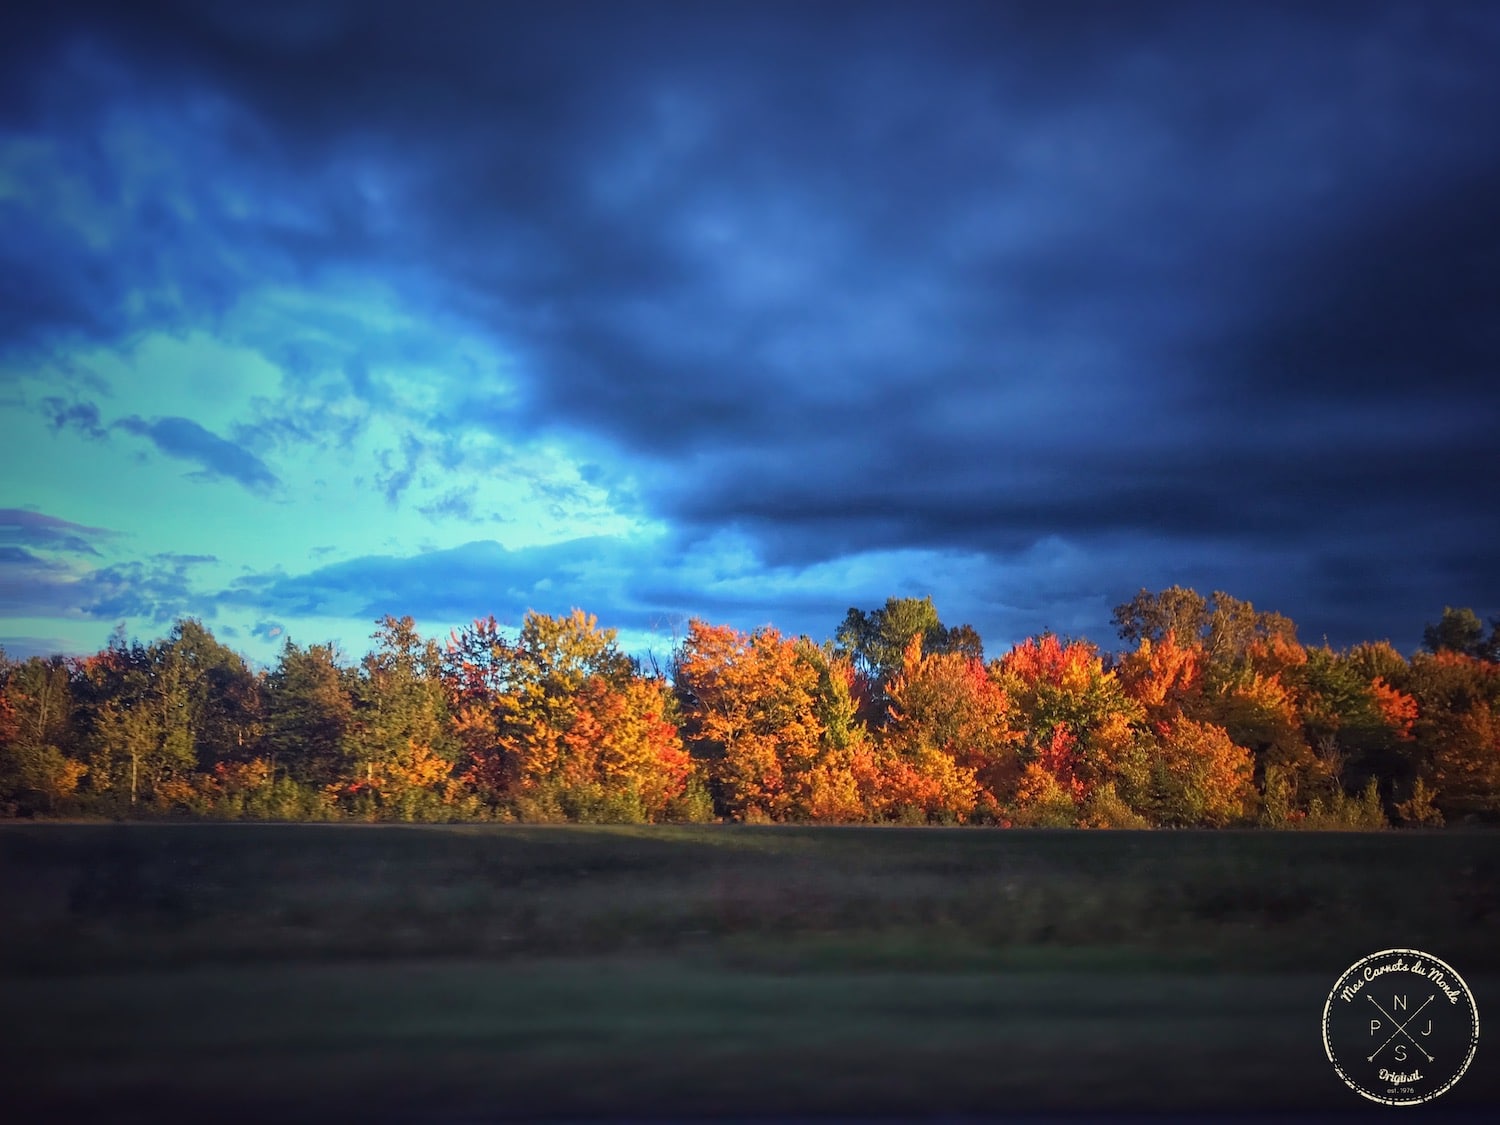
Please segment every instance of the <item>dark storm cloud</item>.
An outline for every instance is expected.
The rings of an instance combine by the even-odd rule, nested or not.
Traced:
[[[132,416],[114,422],[114,426],[150,440],[162,454],[199,465],[204,476],[225,478],[236,481],[252,492],[264,492],[276,487],[280,481],[264,462],[244,448],[222,438],[189,419],[178,417],[157,418],[149,422]]]
[[[88,132],[93,98],[109,90],[152,107],[179,95],[222,98],[218,154],[266,198],[287,201],[305,220],[238,219],[205,192],[192,229],[171,210],[140,214],[123,256],[92,255],[66,228],[42,225],[5,240],[18,268],[13,336],[66,329],[107,335],[126,315],[121,293],[203,287],[191,301],[216,310],[252,275],[295,279],[347,262],[408,285],[414,300],[482,325],[516,362],[516,387],[458,380],[435,425],[574,438],[598,464],[633,466],[642,503],[692,544],[730,528],[750,536],[769,581],[864,552],[928,550],[989,559],[1011,602],[987,601],[999,627],[1047,606],[1016,607],[1028,582],[1105,637],[1108,604],[1175,580],[1254,596],[1339,642],[1381,629],[1410,640],[1445,601],[1500,607],[1500,527],[1492,517],[1493,435],[1482,422],[1500,415],[1500,220],[1500,16],[1491,4],[1441,4],[860,4],[271,5],[155,4],[47,9],[5,60],[0,109],[10,128]],[[479,575],[509,574],[521,594],[546,576],[525,556],[473,546],[403,560],[356,560],[271,584],[276,607],[375,609],[374,591],[406,592],[430,609],[483,603]],[[376,361],[411,345],[394,337],[336,357],[352,395],[385,403]],[[382,466],[377,486],[399,502],[426,454],[409,444]],[[48,67],[82,57],[87,91],[46,101]],[[1081,552],[1056,590],[1037,549],[1059,536]],[[586,590],[614,588],[564,551],[559,575]],[[275,480],[248,452],[236,477],[253,488]],[[296,370],[299,346],[270,332],[262,345]],[[107,185],[113,168],[84,149],[77,166]],[[257,441],[289,432],[263,419]]]

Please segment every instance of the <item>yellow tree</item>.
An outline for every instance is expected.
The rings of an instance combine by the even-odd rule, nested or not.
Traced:
[[[1253,798],[1253,757],[1248,749],[1235,744],[1222,727],[1183,717],[1161,724],[1157,745],[1151,757],[1149,796],[1144,812],[1157,823],[1177,827],[1203,826],[1222,827],[1243,819]]]
[[[600,784],[598,748],[582,735],[605,720],[650,725],[648,695],[627,693],[636,676],[633,662],[617,648],[615,630],[600,628],[596,618],[579,609],[557,617],[528,611],[514,641],[503,635],[493,616],[452,633],[441,662],[452,733],[462,750],[461,776],[492,804],[505,805],[522,799],[533,810],[559,806],[547,815],[568,815],[568,807],[597,798]],[[602,709],[604,719],[582,707],[580,701]],[[612,701],[610,693],[627,692],[625,702]]]
[[[862,716],[861,690],[867,682],[850,654],[841,652],[832,645],[819,646],[804,637],[795,643],[800,657],[817,672],[815,711],[819,726],[819,748],[817,760],[809,765],[796,790],[798,797],[792,813],[796,818],[822,822],[847,823],[868,821],[876,816],[885,784],[875,744]]]
[[[573,792],[597,791],[604,803],[614,799],[613,808],[636,807],[642,820],[655,821],[663,819],[672,802],[683,793],[692,765],[675,726],[668,717],[669,704],[662,683],[633,677],[618,687],[599,674],[587,679],[573,697],[573,717],[561,740],[565,751],[562,777],[566,787]]]

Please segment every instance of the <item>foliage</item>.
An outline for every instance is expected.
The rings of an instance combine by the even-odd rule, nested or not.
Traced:
[[[769,627],[748,634],[692,619],[679,660],[677,686],[684,722],[684,736],[696,756],[707,764],[719,806],[733,819],[765,818],[780,820],[810,811],[809,772],[823,755],[822,725],[818,717],[818,670],[797,645]]]
[[[1073,793],[1059,782],[1053,773],[1037,762],[1031,762],[1023,771],[1011,809],[1010,822],[1018,827],[1058,828],[1075,826],[1078,818],[1078,802]]]
[[[1310,830],[1359,831],[1375,831],[1390,827],[1383,808],[1376,780],[1371,778],[1359,797],[1350,797],[1341,788],[1335,790],[1331,800],[1326,803],[1320,798],[1314,798],[1307,813],[1295,826]]]
[[[1418,777],[1408,798],[1397,804],[1395,810],[1399,822],[1405,826],[1434,828],[1443,826],[1444,817],[1434,804],[1435,793],[1427,785],[1424,779]]]
[[[878,721],[886,716],[877,706],[886,703],[886,688],[902,668],[906,650],[914,639],[920,639],[926,652],[934,654],[948,654],[983,661],[983,645],[979,633],[966,624],[950,628],[942,624],[931,597],[920,598],[889,597],[883,606],[869,611],[851,607],[835,633],[836,653],[848,660],[869,687],[870,700],[876,707],[870,717]]]
[[[901,670],[890,685],[890,720],[884,735],[886,744],[897,757],[913,764],[930,759],[926,772],[939,768],[956,778],[959,771],[971,775],[991,806],[1005,802],[1013,793],[1020,774],[1019,735],[1009,727],[1009,705],[1005,692],[976,657],[958,653],[924,653],[922,638],[914,635],[906,649]],[[953,768],[938,767],[937,756],[952,760]]]
[[[1134,648],[1118,656],[1050,633],[1022,640],[986,666],[973,629],[944,627],[930,598],[891,598],[874,611],[851,610],[829,642],[692,620],[665,677],[645,674],[592,615],[527,613],[515,630],[483,617],[438,643],[420,636],[411,617],[378,619],[368,654],[351,665],[332,646],[285,643],[273,667],[256,671],[194,618],[178,621],[164,638],[145,644],[116,631],[103,651],[83,658],[0,659],[0,815],[626,823],[714,821],[1148,827],[1270,826],[1360,829],[1404,825],[1500,820],[1500,663],[1476,613],[1448,609],[1410,660],[1382,641],[1341,650],[1300,645],[1292,622],[1227,595],[1174,587],[1121,604],[1115,618]]]
[[[1490,636],[1485,637],[1483,624],[1477,614],[1470,608],[1456,609],[1446,606],[1439,622],[1427,626],[1424,632],[1424,647],[1431,653],[1450,652],[1490,661],[1500,660],[1500,618],[1492,619]]]
[[[1085,641],[1064,642],[1049,634],[1019,643],[989,669],[1011,705],[1011,724],[1022,734],[1018,742],[1021,763],[1041,765],[1076,802],[1082,802],[1098,785],[1117,780],[1136,754],[1145,718],[1145,708],[1128,694],[1118,672],[1104,669],[1101,653]]]
[[[1114,782],[1106,782],[1094,790],[1086,800],[1078,822],[1080,827],[1103,829],[1144,829],[1150,827],[1150,822],[1117,794]]]
[[[1223,727],[1183,717],[1164,725],[1159,736],[1159,751],[1151,761],[1147,795],[1142,804],[1155,823],[1176,827],[1223,827],[1241,821],[1253,796],[1252,780],[1253,762],[1249,751],[1233,742]]]

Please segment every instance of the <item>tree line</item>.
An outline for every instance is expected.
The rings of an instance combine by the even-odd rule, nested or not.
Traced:
[[[930,598],[893,598],[874,610],[851,609],[829,641],[692,621],[664,668],[641,666],[593,616],[528,614],[514,634],[487,617],[437,640],[420,636],[411,618],[382,617],[364,658],[347,663],[332,645],[284,645],[273,668],[257,672],[195,619],[183,619],[156,642],[127,641],[122,629],[94,656],[0,660],[0,816],[632,822],[767,821],[1127,828],[1247,826],[1366,829],[1500,819],[1500,620],[1487,630],[1472,611],[1447,609],[1409,659],[1382,641],[1339,650],[1299,643],[1293,621],[1227,595],[1176,588],[1140,593],[1114,610],[1123,652],[1043,633],[986,662],[981,637],[968,625],[944,626]]]

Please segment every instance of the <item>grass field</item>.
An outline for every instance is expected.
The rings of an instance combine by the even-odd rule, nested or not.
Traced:
[[[1428,950],[1460,969],[1480,1002],[1500,995],[1500,834],[1128,833],[741,827],[662,828],[12,824],[0,827],[0,1047],[9,1107],[102,1120],[494,1120],[543,1117],[976,1116],[1091,1110],[1380,1112],[1341,1086],[1322,1054],[1318,1020],[1333,979],[1360,955],[1398,945]],[[1482,1046],[1469,1075],[1437,1104],[1448,1113],[1500,1107],[1500,1074]]]

